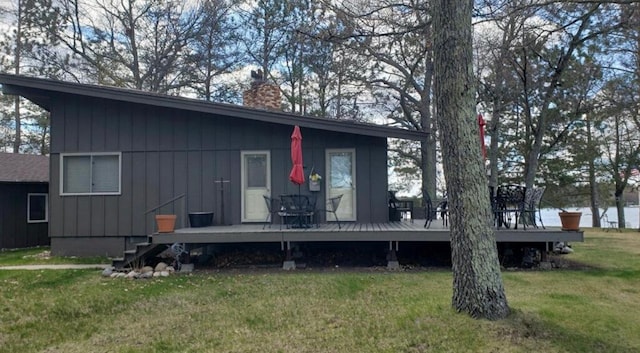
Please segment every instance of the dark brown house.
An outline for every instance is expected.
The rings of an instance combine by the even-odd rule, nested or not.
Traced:
[[[324,179],[317,198],[322,201],[337,194],[344,195],[338,213],[341,221],[362,223],[387,222],[387,138],[419,140],[426,138],[424,133],[389,127],[291,114],[117,88],[79,84],[19,76],[0,74],[0,83],[5,94],[21,95],[50,112],[51,128],[49,233],[53,253],[63,255],[117,255],[154,232],[153,212],[147,212],[168,201],[159,211],[163,213],[214,212],[216,224],[244,224],[265,222],[267,211],[263,196],[296,193],[299,189],[287,179],[291,168],[290,137],[295,124],[301,127],[304,164],[307,175],[313,167]],[[332,221],[322,213],[320,221]],[[186,224],[184,216],[178,226]],[[305,184],[301,192],[309,192]]]
[[[22,248],[49,245],[48,233],[48,196],[49,160],[48,156],[8,153],[0,153],[0,249]]]

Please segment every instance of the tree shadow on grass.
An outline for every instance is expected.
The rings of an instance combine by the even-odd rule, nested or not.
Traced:
[[[503,339],[508,339],[512,345],[519,346],[540,345],[537,351],[544,351],[544,346],[551,345],[556,351],[569,352],[590,352],[595,353],[600,352],[604,353],[619,352],[636,352],[640,351],[640,347],[634,347],[623,341],[603,341],[601,337],[577,331],[553,322],[546,321],[535,314],[522,312],[521,310],[513,309],[508,319],[502,322],[498,329],[497,334]]]

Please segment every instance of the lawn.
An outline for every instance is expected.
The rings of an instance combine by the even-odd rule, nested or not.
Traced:
[[[640,271],[640,233],[587,231],[585,243],[573,243],[575,252],[562,258],[580,264],[569,269],[504,271],[504,280],[512,313],[508,319],[496,322],[472,319],[454,312],[450,306],[452,277],[449,269],[393,272],[377,269],[354,271],[339,270],[282,272],[273,270],[206,272],[148,280],[106,279],[94,270],[0,271],[0,352],[636,352],[640,351]]]

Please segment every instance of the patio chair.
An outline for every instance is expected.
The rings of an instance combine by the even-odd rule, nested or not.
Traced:
[[[525,197],[525,207],[522,218],[522,223],[528,225],[535,226],[533,227],[538,228],[536,217],[536,212],[538,215],[538,220],[543,229],[546,229],[544,225],[542,220],[540,207],[545,190],[545,186],[540,188],[534,188],[527,191]]]
[[[444,199],[440,201],[436,207],[436,213],[440,213],[441,218],[443,223],[443,226],[447,227],[448,225],[448,199]]]
[[[435,215],[433,204],[429,195],[427,191],[423,189],[423,202],[425,210],[425,220],[424,228],[429,228],[433,219]]]
[[[495,217],[497,227],[503,226],[506,228],[510,228],[512,217],[514,218],[514,229],[517,229],[519,217],[521,217],[525,209],[525,203],[526,187],[518,185],[505,185],[497,187],[496,199],[493,210]],[[524,229],[526,229],[526,223],[523,222]]]
[[[621,231],[619,227],[618,226],[618,222],[616,221],[610,221],[606,212],[607,211],[605,211],[602,217],[603,217],[603,222],[607,224],[607,228],[606,226],[605,231],[609,231],[611,229],[615,229],[619,232]]]
[[[337,215],[337,210],[339,207],[343,195],[342,194],[331,198],[327,200],[326,207],[327,208],[319,210],[317,211],[322,211],[330,213],[333,213],[339,228],[341,230],[341,226]]]
[[[307,228],[309,225],[309,221],[313,219],[315,212],[315,207],[312,208],[309,198],[309,196],[305,195],[292,194],[290,195],[281,195],[281,201],[280,208],[277,212],[287,227],[287,228],[292,227]]]
[[[399,222],[401,219],[401,214],[398,208],[399,207],[398,205],[399,201],[396,197],[394,192],[392,191],[388,191],[388,205],[389,221],[392,222]]]
[[[263,197],[267,206],[268,212],[268,214],[265,220],[265,225],[264,223],[263,228],[264,230],[268,223],[270,229],[272,221],[273,223],[274,215],[278,213],[278,209],[274,199],[267,195],[263,195]]]

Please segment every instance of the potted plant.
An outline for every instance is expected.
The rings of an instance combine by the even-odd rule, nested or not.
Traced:
[[[155,216],[158,233],[172,233],[175,228],[176,218],[177,218],[175,214],[159,214]]]
[[[313,192],[319,192],[320,190],[320,181],[322,178],[318,173],[312,170],[311,174],[309,176],[309,190]]]
[[[564,209],[560,208],[559,216],[561,221],[562,229],[566,231],[578,231],[580,223],[582,212],[571,212]]]

